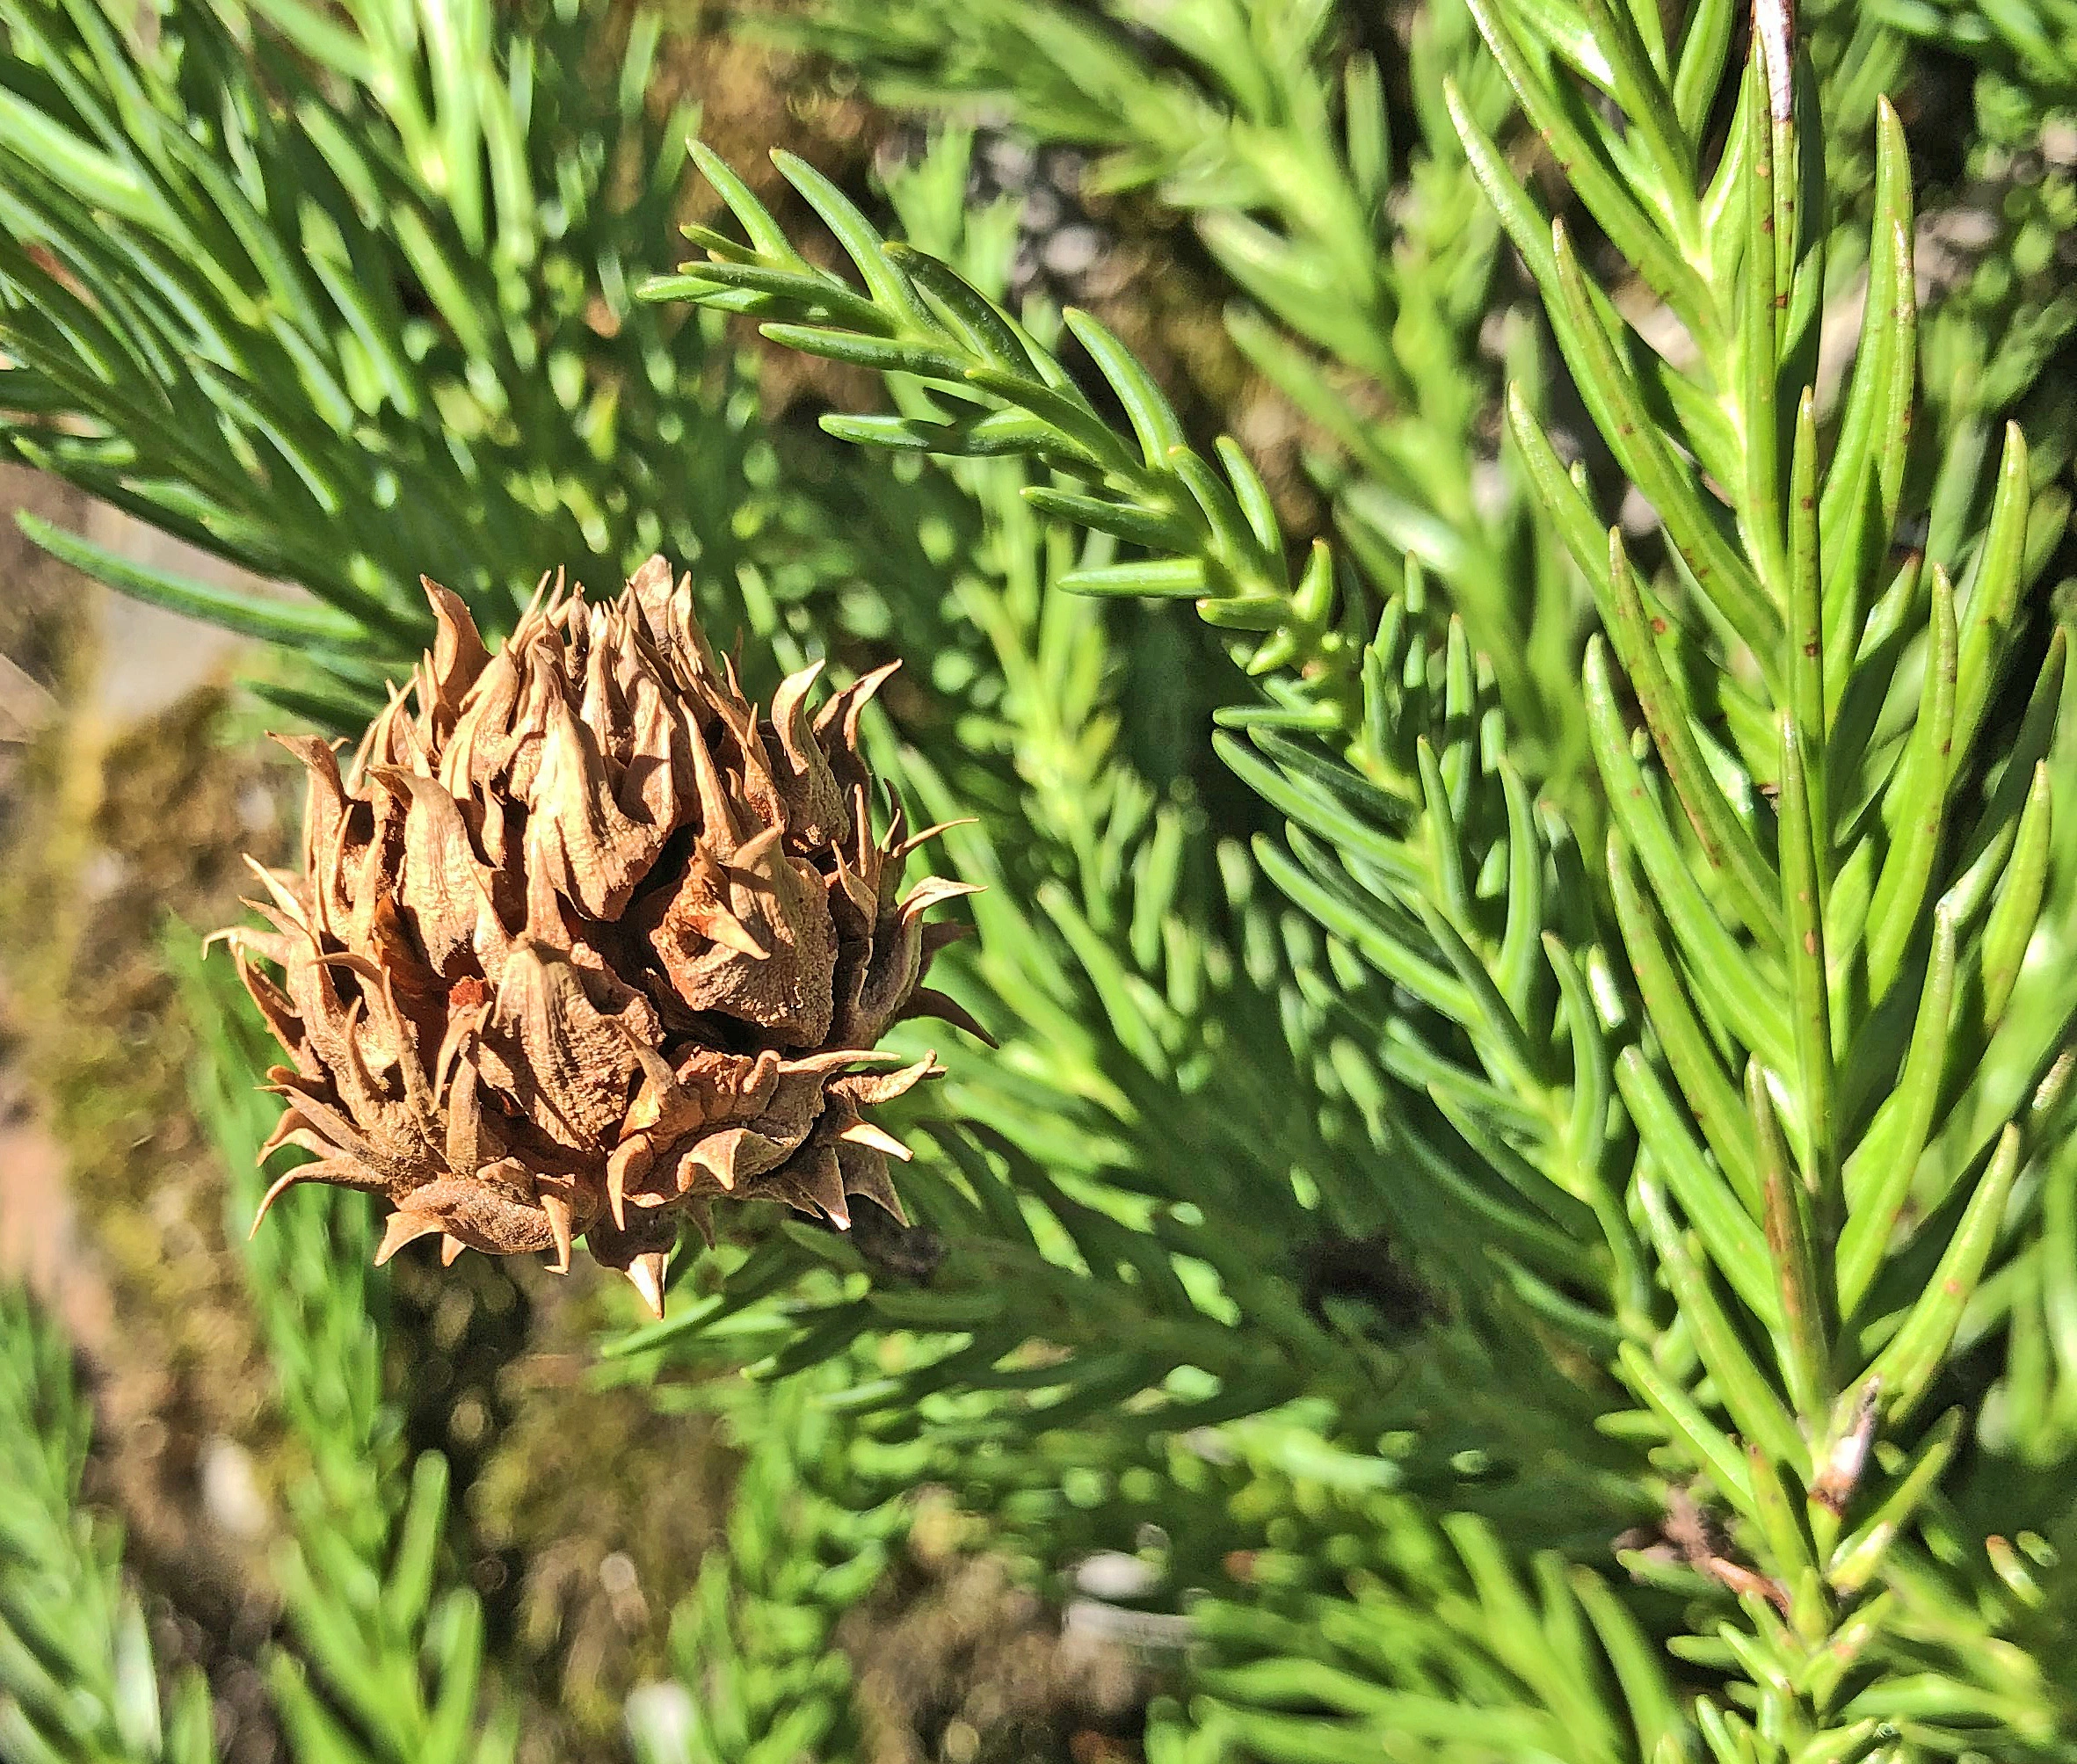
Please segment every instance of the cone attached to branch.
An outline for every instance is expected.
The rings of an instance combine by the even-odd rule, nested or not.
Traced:
[[[788,678],[761,716],[696,623],[689,584],[653,557],[610,605],[557,587],[540,599],[493,656],[458,598],[428,583],[439,636],[412,684],[376,721],[343,773],[333,747],[312,737],[286,739],[309,773],[301,871],[261,872],[269,930],[228,931],[249,989],[294,1062],[270,1073],[287,1106],[272,1140],[315,1153],[268,1193],[313,1180],[380,1192],[395,1207],[377,1259],[438,1232],[444,1253],[552,1251],[563,1269],[578,1238],[660,1312],[665,1259],[683,1215],[706,1229],[713,1199],[773,1199],[847,1227],[851,1197],[864,1196],[900,1217],[887,1158],[906,1152],[863,1112],[939,1072],[931,1057],[894,1071],[874,1046],[897,1019],[959,1011],[920,983],[944,928],[922,925],[923,910],[971,889],[935,877],[898,897],[910,838],[897,803],[875,838],[858,717],[890,667],[809,706],[818,666]]]

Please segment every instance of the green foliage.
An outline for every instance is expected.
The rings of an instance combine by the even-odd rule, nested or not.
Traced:
[[[1123,490],[1109,500],[1029,483],[1020,493],[1035,509],[1122,538],[1121,509],[1142,524],[1139,540],[1180,555],[1065,572],[1056,585],[1091,594],[1167,592],[1191,597],[1214,628],[1268,630],[1237,647],[1270,701],[1222,708],[1216,720],[1251,737],[1220,745],[1228,764],[1294,824],[1288,846],[1258,845],[1264,870],[1336,940],[1315,999],[1360,1032],[1320,1048],[1369,1134],[1420,1167],[1422,1179],[1381,1216],[1372,1166],[1348,1216],[1354,1235],[1384,1220],[1448,1253],[1473,1223],[1503,1226],[1526,1287],[1562,1314],[1570,1303],[1548,1280],[1636,1283],[1636,1259],[1599,1175],[1608,1078],[1602,1034],[1585,991],[1592,922],[1574,917],[1576,959],[1556,935],[1563,882],[1581,867],[1560,818],[1536,812],[1499,739],[1498,714],[1461,626],[1435,642],[1420,565],[1362,642],[1361,584],[1340,595],[1328,548],[1318,545],[1297,586],[1266,578],[1285,551],[1267,497],[1237,446],[1219,449],[1232,491],[1181,441],[1156,446],[1175,420],[1145,376],[1087,320],[1080,327],[1132,421],[1144,462],[1135,462],[1084,398],[1064,413],[1065,370],[1033,339],[1012,338],[1032,367],[1017,376],[977,365],[977,345],[931,308],[992,313],[1006,336],[1013,323],[942,265],[927,272],[912,249],[882,247],[864,222],[818,191],[858,262],[875,264],[879,303],[846,311],[859,330],[774,323],[767,335],[864,362],[958,387],[972,414],[940,423],[913,416],[825,419],[837,431],[880,446],[926,446],[968,456],[998,433],[1060,473]],[[707,288],[706,299],[810,316],[857,299],[796,258],[790,270],[769,250],[755,263],[710,261],[648,287],[654,298]],[[1499,1136],[1543,1133],[1561,1141],[1562,1190],[1524,1200],[1491,1166],[1512,1150]],[[1582,1269],[1579,1229],[1591,1233],[1596,1205],[1614,1221],[1616,1267]],[[775,236],[763,207],[723,171],[753,239]],[[983,877],[994,867],[956,839],[948,848],[962,874]],[[1454,1158],[1418,1135],[1439,1109]],[[910,311],[915,341],[888,341]],[[1324,963],[1291,952],[1301,980]],[[1412,1115],[1386,1105],[1411,1091]],[[1368,985],[1353,977],[1367,962],[1378,977]],[[1469,1151],[1464,1135],[1501,1150]],[[1122,1039],[1131,1019],[1110,1011]]]
[[[1239,640],[1251,673],[1292,666],[1317,677],[1315,726],[1340,727],[1354,680],[1347,634],[1335,629],[1333,581],[1324,549],[1294,582],[1260,480],[1237,448],[1222,455],[1223,475],[1188,446],[1168,399],[1110,334],[1088,315],[1069,312],[1065,323],[1100,368],[1130,419],[1131,444],[1115,432],[1050,352],[1033,343],[1007,316],[937,261],[886,246],[847,199],[802,162],[783,156],[779,168],[827,221],[861,272],[863,298],[793,250],[762,204],[718,159],[696,146],[702,168],[727,198],[756,247],[746,250],[715,237],[709,260],[689,276],[650,281],[641,292],[650,301],[695,293],[718,309],[789,315],[762,328],[771,340],[861,367],[917,375],[960,390],[970,408],[940,420],[914,416],[824,418],[833,433],[882,446],[974,457],[1015,450],[1110,494],[1086,497],[1035,485],[1027,493],[1036,507],[1166,555],[1073,571],[1064,585],[1079,592],[1195,599],[1206,620],[1224,628],[1269,634],[1260,644]]]
[[[0,247],[0,399],[13,453],[238,566],[306,588],[317,604],[215,587],[125,560],[33,521],[33,537],[132,593],[282,645],[299,660],[272,695],[342,733],[359,728],[431,637],[421,573],[463,594],[487,631],[506,629],[545,570],[607,581],[658,548],[770,610],[873,558],[871,529],[842,538],[813,503],[770,489],[777,465],[746,369],[706,326],[635,306],[626,285],[670,227],[691,113],[652,119],[643,105],[660,34],[653,14],[615,25],[599,7],[378,4],[348,10],[188,0],[155,11],[149,38],[127,9],[25,0],[2,11],[9,104],[0,108],[5,243]],[[867,501],[901,534],[898,490]]]
[[[933,1],[897,7],[832,0],[772,25],[859,71],[884,100],[934,109],[977,102],[1001,108],[1034,139],[1100,149],[1084,186],[1091,195],[1151,188],[1187,219],[1239,296],[1227,316],[1233,339],[1252,363],[1337,447],[1340,460],[1314,462],[1350,546],[1386,587],[1398,584],[1406,557],[1442,578],[1477,646],[1492,663],[1532,773],[1578,762],[1580,730],[1569,690],[1578,605],[1513,477],[1488,458],[1478,432],[1494,383],[1480,331],[1497,317],[1512,371],[1536,380],[1538,340],[1508,316],[1495,274],[1500,231],[1480,205],[1439,94],[1443,74],[1454,73],[1496,119],[1506,92],[1460,8],[1438,6],[1412,19],[1406,67],[1413,113],[1394,117],[1375,54],[1345,45],[1362,25],[1324,5],[1240,0],[1185,7],[1112,4],[1102,13],[1042,0]]]
[[[1544,1551],[1522,1573],[1490,1528],[1467,1514],[1453,1514],[1435,1530],[1400,1506],[1340,1492],[1329,1515],[1342,1527],[1254,1553],[1254,1572],[1268,1586],[1195,1606],[1191,1614],[1206,1651],[1192,1673],[1199,1731],[1243,1755],[1352,1760],[1411,1746],[1442,1760],[1527,1756],[1577,1760],[1681,1754],[1686,1726],[1676,1694],[1635,1619],[1594,1572]],[[1316,1579],[1320,1557],[1369,1582],[1353,1599],[1289,1585]],[[1277,1492],[1283,1503],[1316,1510],[1302,1485]]]
[[[629,1709],[629,1732],[639,1764],[781,1764],[801,1756],[840,1764],[862,1755],[848,1659],[837,1643],[836,1622],[874,1592],[909,1522],[906,1506],[885,1492],[888,1477],[861,1478],[850,1461],[857,1448],[824,1401],[837,1383],[825,1368],[779,1386],[709,1386],[701,1394],[710,1403],[720,1390],[744,1452],[724,1548],[705,1558],[696,1588],[672,1615],[671,1648],[686,1695],[682,1702],[652,1699]]]
[[[1471,1342],[1415,1377],[1393,1348],[1423,1304],[1411,1271],[1376,1264],[1388,1224],[1437,1254],[1481,1259],[1399,1152],[1421,1129],[1372,1105],[1391,1078],[1364,1064],[1362,969],[1335,957],[1346,989],[1320,971],[1330,958],[1305,921],[1263,898],[1238,846],[1208,875],[1183,860],[1190,810],[1160,808],[1107,746],[1117,708],[1100,603],[1040,593],[1087,566],[1011,458],[962,463],[994,540],[967,600],[986,628],[1006,682],[999,726],[1028,783],[1023,799],[945,838],[955,873],[999,884],[974,902],[977,939],[967,971],[976,1009],[1007,1037],[998,1062],[959,1062],[904,1178],[904,1198],[943,1257],[916,1291],[896,1259],[804,1227],[702,1267],[714,1294],[617,1349],[657,1376],[721,1356],[749,1358],[773,1378],[822,1361],[844,1342],[882,1334],[871,1373],[830,1400],[877,1445],[921,1444],[929,1470],[1049,1574],[1088,1549],[1128,1549],[1150,1523],[1202,1542],[1173,1568],[1176,1586],[1225,1585],[1238,1604],[1231,1524],[1197,1445],[1238,1415],[1266,1452],[1375,1496],[1407,1477],[1505,1512],[1518,1538],[1615,1528],[1635,1516],[1601,1450],[1571,1461],[1547,1433],[1482,1398],[1495,1383]],[[1471,657],[1459,632],[1452,662],[1424,642],[1392,656],[1391,708],[1427,707],[1450,693],[1450,774],[1473,763]],[[1077,854],[1071,871],[1037,882],[1035,914],[1016,902],[1035,834],[1038,848]],[[901,767],[932,816],[970,803],[909,751]],[[1435,1135],[1451,1126],[1419,1090],[1440,1065],[1405,1033],[1405,1080]],[[1349,1289],[1292,1299],[1330,1281],[1337,1244],[1372,1245]],[[1556,1514],[1509,1486],[1532,1463],[1543,1486],[1572,1489]],[[1315,791],[1321,766],[1361,793],[1368,787],[1275,737]],[[1391,1497],[1396,1525],[1415,1538],[1433,1535],[1420,1507]],[[1371,1442],[1396,1428],[1405,1463],[1380,1462]],[[1279,986],[1286,961],[1316,980],[1311,994]],[[1316,1604],[1346,1601],[1331,1576],[1302,1593]],[[1373,1022],[1393,1009],[1382,986],[1369,985]],[[1323,1115],[1315,1099],[1323,1078],[1343,1102]],[[1376,810],[1380,847],[1402,817]],[[1396,754],[1412,775],[1418,758],[1410,737]],[[1370,726],[1398,730],[1381,702]]]
[[[1989,5],[1964,5],[1953,0],[1886,0],[1878,11],[1899,29],[1949,45],[2001,71],[2052,104],[2066,105],[2077,92],[2077,10],[2063,0],[1999,0]]]
[[[142,1609],[120,1573],[120,1536],[113,1526],[78,1505],[91,1423],[63,1338],[18,1289],[0,1290],[0,1473],[9,1494],[0,1507],[0,1756],[15,1764],[88,1759],[118,1764],[208,1764],[214,1756],[207,1688],[198,1674],[183,1679],[171,1711],[163,1711]]]

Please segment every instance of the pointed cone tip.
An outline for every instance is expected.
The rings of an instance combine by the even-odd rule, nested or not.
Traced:
[[[254,1238],[275,1200],[290,1187],[307,1178],[307,1172],[299,1165],[275,1180],[265,1193],[258,1207],[248,1237],[248,1242]],[[262,1152],[262,1160],[268,1154]]]
[[[374,1255],[374,1267],[381,1267],[403,1247],[421,1237],[441,1230],[439,1221],[423,1215],[399,1209],[389,1216],[382,1238]]]
[[[737,1184],[732,1155],[726,1158],[706,1152],[703,1145],[695,1145],[691,1156],[695,1166],[708,1170],[724,1191],[732,1193]]]
[[[912,1161],[913,1156],[911,1150],[887,1131],[870,1121],[861,1120],[844,1129],[838,1136],[841,1140],[875,1150],[903,1162]]]
[[[554,1272],[565,1274],[570,1271],[573,1245],[573,1215],[569,1201],[561,1195],[551,1192],[541,1192],[538,1198],[549,1223],[556,1259],[554,1265]]]
[[[890,850],[889,855],[897,860],[904,858],[928,841],[949,831],[964,826],[978,824],[978,817],[969,816],[937,823],[902,839]]]
[[[660,1322],[664,1313],[664,1284],[668,1258],[664,1251],[650,1251],[636,1256],[623,1272],[652,1317]]]

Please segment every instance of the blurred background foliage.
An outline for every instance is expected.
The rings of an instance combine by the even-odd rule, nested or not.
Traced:
[[[1592,1063],[1623,955],[1593,906],[1609,814],[1580,667],[1596,606],[1503,407],[1507,384],[1652,569],[1678,572],[1463,145],[1500,136],[1534,199],[1571,220],[1612,306],[1660,343],[1667,308],[1514,119],[1517,98],[1460,0],[1378,9],[1309,0],[824,0],[735,10],[476,0],[0,0],[0,418],[29,547],[8,549],[0,998],[11,1151],[54,1143],[62,1183],[9,1176],[0,1215],[76,1347],[22,1301],[0,1307],[0,1448],[18,1499],[0,1517],[0,1759],[1132,1761],[1744,1756],[1694,1709],[1754,1666],[1703,1516],[1667,1510],[1667,1442],[1613,1370],[1620,1335],[1675,1307],[1602,1242],[1649,1235],[1522,1172],[1630,1134]],[[358,1197],[298,1194],[249,1245],[265,1039],[195,934],[236,914],[239,852],[278,857],[296,814],[288,766],[257,737],[290,718],[351,733],[426,640],[423,571],[504,630],[548,566],[603,589],[654,548],[692,570],[711,628],[740,635],[752,690],[817,655],[848,672],[902,657],[869,737],[922,822],[975,815],[943,842],[949,870],[988,885],[948,985],[1004,1044],[960,1043],[948,1082],[908,1107],[910,1230],[751,1218],[677,1267],[668,1320],[637,1329],[621,1295],[482,1259],[367,1271],[373,1225]],[[1823,298],[1844,331],[1896,185],[1870,144],[1886,91],[1909,147],[1924,435],[1908,463],[1923,548],[1957,563],[1985,526],[2007,418],[2027,429],[2030,600],[1990,723],[2015,741],[2067,594],[2077,19],[2062,0],[1803,8],[1832,212]],[[1142,363],[1179,443],[1253,524],[1217,567],[1301,606],[1325,537],[1385,686],[1362,677],[1359,788],[1311,673],[1139,594],[1183,528],[1109,508],[1016,445],[861,449],[948,420],[919,380],[779,347],[720,309],[635,295],[742,201],[694,174],[694,130],[817,268],[849,210],[951,266],[1081,374],[1093,422],[1129,434],[1158,416],[1104,339]],[[2066,1156],[2028,1178],[2027,1226],[1973,1318],[1960,1384],[2002,1393],[1890,1589],[1910,1755],[2052,1756],[2069,1742],[2071,1339]],[[1412,897],[1448,836],[1477,954],[1539,1011],[1535,1120]],[[113,677],[174,628],[82,597],[80,572],[257,641],[222,679],[135,717]],[[1558,46],[1577,6],[1519,7]],[[1545,935],[1580,960],[1521,980]],[[1907,1743],[1863,1724],[1827,1758]],[[2067,1012],[2024,993],[2052,1054]]]

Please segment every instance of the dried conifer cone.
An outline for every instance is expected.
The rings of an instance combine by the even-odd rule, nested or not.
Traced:
[[[908,1152],[861,1112],[939,1072],[932,1057],[890,1072],[874,1044],[900,1018],[933,1014],[979,1033],[958,1005],[919,984],[933,954],[958,928],[919,922],[926,908],[971,889],[935,877],[897,898],[911,838],[897,803],[875,839],[857,721],[890,666],[807,708],[817,667],[787,679],[761,717],[695,622],[689,584],[653,557],[610,605],[557,589],[538,599],[497,655],[488,653],[462,602],[428,582],[439,635],[412,684],[372,725],[345,776],[323,740],[284,738],[309,770],[301,873],[260,872],[270,898],[253,904],[273,929],[228,931],[248,987],[294,1063],[269,1075],[287,1107],[268,1148],[293,1143],[316,1156],[273,1184],[259,1212],[294,1183],[321,1180],[380,1193],[394,1206],[376,1261],[422,1235],[442,1234],[443,1257],[551,1250],[566,1270],[574,1238],[628,1277],[660,1315],[664,1262],[684,1215],[706,1230],[714,1197],[774,1199],[846,1227],[853,1194],[901,1215],[886,1161]]]

